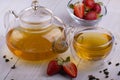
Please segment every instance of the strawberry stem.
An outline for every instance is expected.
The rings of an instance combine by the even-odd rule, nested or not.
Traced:
[[[70,56],[68,56],[64,62],[69,62],[70,60]]]
[[[99,2],[97,3],[103,6],[103,3],[101,2]]]
[[[64,62],[70,62],[70,56],[69,56],[64,60],[61,56],[60,58],[56,58],[58,65],[63,65]]]

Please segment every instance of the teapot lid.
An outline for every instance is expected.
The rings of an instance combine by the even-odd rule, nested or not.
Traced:
[[[35,0],[32,2],[32,6],[22,11],[21,12],[19,16],[21,17],[19,17],[21,22],[22,22],[23,25],[27,25],[28,26],[27,24],[31,24],[29,25],[36,27],[34,26],[38,27],[39,24],[41,28],[42,27],[45,27],[51,24],[52,15],[52,11],[42,6],[39,6],[39,4],[37,0]]]

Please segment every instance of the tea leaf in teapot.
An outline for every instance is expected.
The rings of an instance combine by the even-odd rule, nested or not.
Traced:
[[[54,42],[53,45],[53,51],[57,53],[61,53],[65,52],[68,48],[68,43],[64,40],[60,38]]]

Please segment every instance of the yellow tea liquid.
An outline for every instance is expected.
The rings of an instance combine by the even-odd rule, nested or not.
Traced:
[[[77,54],[81,59],[86,60],[94,60],[92,61],[96,60],[99,60],[107,56],[110,52],[112,48],[112,44],[114,43],[110,42],[112,39],[110,35],[98,32],[85,32],[83,33],[82,33],[75,35],[73,43],[73,46]]]
[[[39,60],[43,61],[41,60],[46,60],[50,58],[54,57],[58,54],[55,54],[52,50],[52,44],[54,40],[60,37],[62,33],[62,29],[59,27],[54,26],[56,25],[52,25],[48,27],[48,28],[40,30],[35,30],[27,29],[19,27],[12,29],[9,31],[6,37],[7,41],[8,48],[16,55],[21,58],[28,60],[32,60],[34,61]]]

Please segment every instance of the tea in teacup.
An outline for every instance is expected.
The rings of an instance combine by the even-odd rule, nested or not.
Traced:
[[[76,53],[81,59],[86,60],[91,60],[93,61],[100,60],[106,57],[110,52],[112,48],[113,42],[113,37],[111,36],[112,35],[104,32],[99,32],[90,30],[90,31],[88,30],[86,31],[85,31],[78,33],[74,36],[73,44],[74,50],[75,48]]]

